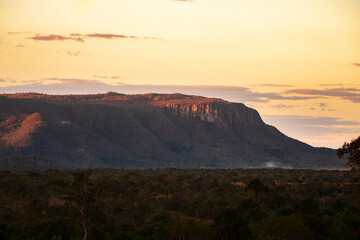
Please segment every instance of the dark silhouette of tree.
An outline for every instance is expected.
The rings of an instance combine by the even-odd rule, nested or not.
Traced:
[[[219,235],[224,240],[247,239],[249,236],[248,222],[247,221],[242,215],[241,211],[239,211],[239,209],[232,207],[228,206],[223,209],[215,218],[215,226],[217,231]]]
[[[341,158],[345,156],[349,158],[348,159],[347,165],[350,166],[353,171],[356,170],[360,170],[360,135],[357,139],[353,139],[350,143],[345,142],[343,146],[337,150],[337,155],[340,159]]]
[[[305,199],[300,202],[299,209],[303,214],[315,214],[319,209],[319,203],[313,198],[308,198],[306,199]]]
[[[267,191],[267,187],[263,184],[259,178],[254,178],[249,182],[247,186],[247,190],[249,190],[255,192],[255,195],[258,196],[259,194],[263,194]]]

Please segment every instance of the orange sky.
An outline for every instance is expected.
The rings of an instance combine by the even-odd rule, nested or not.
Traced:
[[[360,1],[356,0],[206,0],[184,1],[159,0],[39,0],[0,0],[0,92],[36,91],[50,93],[88,93],[111,90],[128,93],[147,92],[180,92],[219,97],[243,103],[258,110],[267,123],[274,125],[288,135],[316,146],[338,147],[344,142],[360,135]]]

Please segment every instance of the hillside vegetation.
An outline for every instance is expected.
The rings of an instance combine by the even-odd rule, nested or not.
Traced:
[[[159,94],[127,95],[110,92],[106,94],[84,95],[48,95],[31,93],[0,95],[0,169],[37,169],[65,167],[93,167],[158,168],[176,167],[181,168],[227,168],[271,166],[289,168],[343,168],[345,164],[337,159],[335,150],[323,148],[315,148],[286,136],[275,128],[264,123],[257,111],[239,103],[233,103],[218,99],[178,94]],[[29,159],[36,159],[34,166],[27,164]],[[25,159],[22,168],[21,159]]]

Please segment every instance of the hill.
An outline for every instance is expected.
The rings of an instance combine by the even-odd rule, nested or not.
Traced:
[[[160,168],[170,167],[189,168],[217,168],[260,167],[313,168],[333,168],[344,167],[344,163],[337,160],[334,149],[316,148],[286,136],[275,128],[264,123],[257,111],[239,103],[233,103],[218,99],[178,94],[155,94],[127,95],[111,92],[105,94],[83,95],[49,95],[33,93],[13,94],[0,94],[0,165],[5,161],[9,166],[9,159],[15,159],[19,162],[22,156],[37,156],[37,165],[52,166],[49,161],[55,166],[78,167]],[[21,164],[16,163],[17,168],[21,168]],[[29,169],[27,160],[26,169]]]

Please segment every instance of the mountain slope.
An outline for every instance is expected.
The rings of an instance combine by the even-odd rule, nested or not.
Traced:
[[[32,93],[22,94],[8,94],[0,95],[0,158],[35,155],[63,166],[98,166],[121,167],[220,167],[224,168],[270,166],[304,168],[343,167],[343,163],[337,160],[334,149],[315,148],[286,136],[275,128],[264,123],[257,111],[239,103],[231,103],[223,100],[177,94],[160,94],[126,95],[110,92],[106,94],[86,95],[61,95],[56,96]]]

